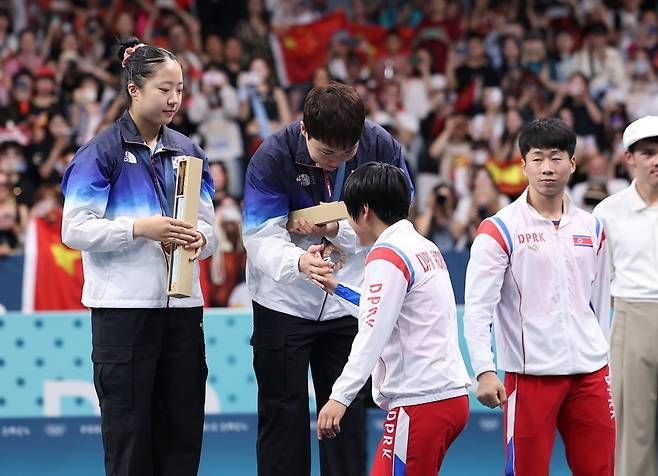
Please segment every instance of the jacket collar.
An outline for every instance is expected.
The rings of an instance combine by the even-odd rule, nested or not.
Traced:
[[[123,141],[142,145],[146,145],[145,141],[139,132],[136,125],[127,109],[117,121]],[[182,155],[184,154],[184,150],[175,137],[172,130],[164,125],[161,128],[161,132],[159,142],[161,144],[161,148],[157,152],[164,150],[178,153]]]
[[[315,167],[317,166],[310,156],[304,135],[301,132],[300,128],[297,128],[298,130],[294,158],[296,163],[308,166]]]
[[[377,239],[372,247],[387,241],[391,236],[399,230],[406,230],[408,234],[409,229],[413,229],[413,225],[406,219],[401,219],[384,230]]]
[[[577,212],[577,208],[573,203],[566,192],[563,195],[563,213],[560,222],[560,227],[567,224],[571,220],[573,215]],[[521,207],[522,205],[534,219],[545,221],[551,221],[544,217],[532,206],[528,203],[528,193],[529,187],[526,187],[526,189],[518,199],[521,203]]]

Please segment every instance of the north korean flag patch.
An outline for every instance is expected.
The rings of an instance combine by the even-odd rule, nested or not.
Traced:
[[[593,245],[592,237],[587,235],[573,235],[573,242],[574,246],[590,247],[592,249]]]

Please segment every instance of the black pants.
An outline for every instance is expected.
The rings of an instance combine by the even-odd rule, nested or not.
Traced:
[[[92,320],[94,383],[100,404],[106,476],[195,476],[198,470],[203,432],[205,394],[207,371],[202,323],[203,313],[201,307],[181,309],[92,309]]]
[[[346,363],[357,328],[357,320],[350,316],[330,321],[310,321],[275,311],[254,303],[254,330],[252,341],[254,356],[254,368],[258,384],[258,429],[257,456],[259,476],[308,476],[310,472],[310,425],[308,383],[308,370],[310,364],[318,411],[328,400],[332,386]],[[363,391],[348,409],[341,423],[341,433],[334,439],[320,441],[320,463],[322,476],[360,476],[365,473],[364,440],[364,412]]]

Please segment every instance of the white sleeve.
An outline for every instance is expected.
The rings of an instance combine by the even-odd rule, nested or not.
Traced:
[[[203,154],[203,166],[198,215],[197,224],[197,230],[205,236],[206,243],[203,247],[199,256],[199,260],[205,259],[213,255],[219,244],[214,225],[215,221],[215,212],[212,198],[215,192],[207,157]]]
[[[90,252],[105,252],[118,250],[133,240],[133,230],[134,218],[126,217],[118,217],[112,220],[101,218],[98,209],[67,208],[65,203],[62,225],[62,242],[70,248]]]
[[[110,179],[110,166],[106,164],[95,146],[91,146],[81,149],[69,166],[63,179],[62,188],[65,197],[62,222],[62,242],[67,246],[74,249],[91,252],[105,252],[118,250],[133,240],[133,230],[134,218],[125,216],[112,219],[104,218],[111,186]]]
[[[300,258],[306,251],[296,246],[291,240],[290,235],[285,226],[287,222],[287,216],[270,219],[257,229],[243,230],[243,241],[252,265],[272,279],[282,283],[291,283],[301,275],[298,265]]]
[[[389,261],[382,259],[376,259],[366,264],[363,294],[360,302],[359,313],[359,330],[354,340],[348,360],[340,376],[334,384],[330,398],[343,404],[349,406],[372,372],[397,322],[400,310],[407,292],[408,282],[401,270]]]
[[[598,237],[598,248],[596,256],[596,265],[597,273],[592,285],[591,303],[595,314],[599,322],[599,324],[606,338],[609,339],[610,333],[610,271],[607,242],[604,228],[602,226]]]
[[[484,372],[496,370],[492,346],[492,328],[494,311],[500,299],[504,277],[509,261],[507,252],[496,239],[486,232],[490,231],[495,234],[496,230],[491,229],[493,225],[490,220],[485,220],[481,225],[471,248],[471,252],[466,274],[465,293],[464,333],[474,372],[476,377]]]
[[[272,279],[284,284],[292,282],[300,276],[298,260],[306,251],[294,244],[286,227],[289,211],[289,198],[282,181],[277,174],[275,157],[269,155],[267,141],[251,159],[245,178],[243,209],[243,240],[247,253],[249,264]]]
[[[355,232],[349,224],[347,220],[342,220],[338,222],[338,231],[337,236],[326,238],[331,242],[339,247],[348,254],[354,254],[367,248],[359,244],[358,238]]]
[[[613,250],[609,248],[610,242],[606,235],[605,238],[605,242],[604,246],[606,249],[605,253],[607,257],[608,263],[608,270],[609,282],[612,283],[614,276],[615,272],[613,254]],[[602,225],[602,229],[605,230],[606,226],[606,219],[601,209],[601,203],[593,209],[592,214],[600,221]],[[605,236],[601,235],[601,240]]]
[[[214,208],[212,202],[202,198],[200,203],[198,215],[197,230],[204,235],[206,242],[200,253],[199,258],[201,260],[208,258],[213,255],[219,244],[219,243],[213,224],[215,217]]]

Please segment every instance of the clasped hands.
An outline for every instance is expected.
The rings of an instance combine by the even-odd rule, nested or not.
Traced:
[[[171,248],[171,244],[182,246],[188,250],[195,250],[194,256],[190,257],[190,261],[194,261],[199,257],[202,248],[206,243],[206,238],[189,223],[166,216],[155,215],[153,216],[135,219],[133,226],[133,237],[136,238],[142,237],[161,242],[165,248]]]

